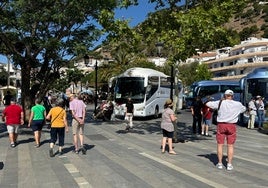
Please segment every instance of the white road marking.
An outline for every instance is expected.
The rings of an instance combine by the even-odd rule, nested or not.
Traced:
[[[161,159],[150,155],[146,153],[143,152],[139,154],[144,155],[142,156],[146,157],[162,164],[168,167],[181,173],[193,178],[206,184],[214,187],[221,188],[227,188],[226,186],[216,183],[195,174],[191,173],[191,172],[177,166],[169,162],[165,161]]]

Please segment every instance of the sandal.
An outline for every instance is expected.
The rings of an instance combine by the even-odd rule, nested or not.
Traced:
[[[176,152],[172,150],[172,151],[169,152],[169,154],[173,155],[177,155],[177,153]]]
[[[164,151],[160,152],[163,154],[166,152]]]

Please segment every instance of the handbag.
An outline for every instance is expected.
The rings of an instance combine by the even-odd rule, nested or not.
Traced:
[[[220,108],[221,104],[223,100],[224,99],[221,99],[218,106],[217,110],[214,111],[212,117],[212,123],[215,125],[219,124],[217,122],[218,111]]]
[[[63,108],[58,115],[52,120],[54,121],[50,121],[48,125],[47,124],[47,129],[51,129],[51,125],[55,120],[56,119],[57,119],[59,115],[60,115],[63,110]]]

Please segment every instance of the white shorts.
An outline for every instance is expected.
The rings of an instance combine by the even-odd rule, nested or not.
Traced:
[[[19,125],[7,125],[7,129],[8,133],[16,133],[17,134],[18,133]]]

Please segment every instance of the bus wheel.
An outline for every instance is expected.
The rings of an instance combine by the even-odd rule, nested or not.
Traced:
[[[159,110],[157,105],[155,109],[154,117],[156,120],[159,116]]]

